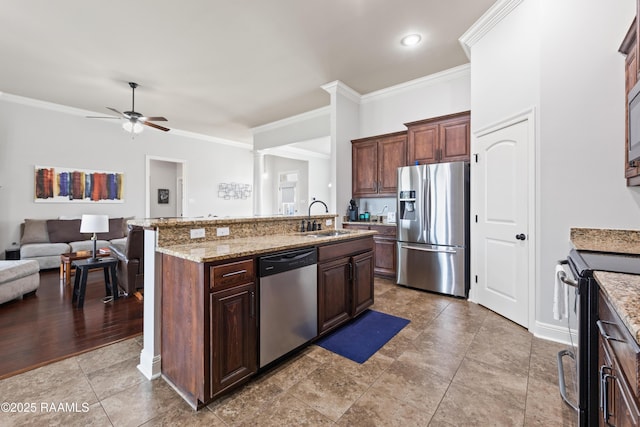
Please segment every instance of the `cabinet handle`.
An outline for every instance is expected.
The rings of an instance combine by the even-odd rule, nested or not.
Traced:
[[[349,264],[349,281],[352,281],[354,276],[353,273],[353,265],[351,261]]]
[[[233,276],[240,274],[248,273],[246,269],[242,269],[244,270],[240,270],[233,272],[227,273],[222,275],[223,278],[225,278]]]
[[[607,333],[604,328],[604,324],[614,325],[615,326],[616,324],[612,322],[602,320],[598,320],[596,323],[597,326],[601,335],[608,341],[612,341],[625,342],[625,340],[623,339],[617,338],[612,336],[608,334]]]
[[[604,372],[607,371],[611,372],[612,368],[605,366],[601,366],[601,391],[602,395],[601,398],[601,402],[605,424],[610,427],[609,419],[611,415],[609,411],[609,379],[615,382],[616,377],[609,373]]]
[[[250,317],[255,317],[255,293],[254,291],[250,291]]]

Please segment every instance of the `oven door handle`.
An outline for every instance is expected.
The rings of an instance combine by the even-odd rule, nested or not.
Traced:
[[[558,274],[559,279],[565,284],[573,287],[578,288],[578,282],[577,282],[574,280],[567,277],[566,273],[565,273],[561,271]]]

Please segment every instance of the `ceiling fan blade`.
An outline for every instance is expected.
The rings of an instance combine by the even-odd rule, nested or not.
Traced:
[[[121,119],[120,117],[106,116],[85,116],[85,118],[89,118],[106,119]]]
[[[105,107],[108,109],[114,112],[119,115],[124,117],[129,118],[128,116],[121,112],[115,109],[110,107]]]
[[[163,117],[142,117],[140,118],[146,121],[167,121],[167,119]]]
[[[170,129],[153,123],[146,121],[141,121],[142,124],[148,126],[164,131],[169,131]]]

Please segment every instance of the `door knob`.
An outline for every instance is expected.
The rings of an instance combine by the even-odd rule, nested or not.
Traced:
[[[518,240],[523,240],[523,242],[526,238],[526,235],[522,233],[520,234],[518,234],[514,237]]]

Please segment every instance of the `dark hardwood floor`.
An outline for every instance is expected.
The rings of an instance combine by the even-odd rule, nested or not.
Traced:
[[[73,275],[69,286],[60,283],[58,270],[46,270],[40,272],[40,285],[35,295],[29,296],[23,299],[0,304],[0,380],[7,377],[115,342],[141,334],[143,325],[143,302],[134,296],[122,297],[115,301],[104,303],[101,300],[105,297],[104,276],[102,270],[91,271],[88,279],[84,305],[82,309],[75,308],[71,301],[73,285]]]

